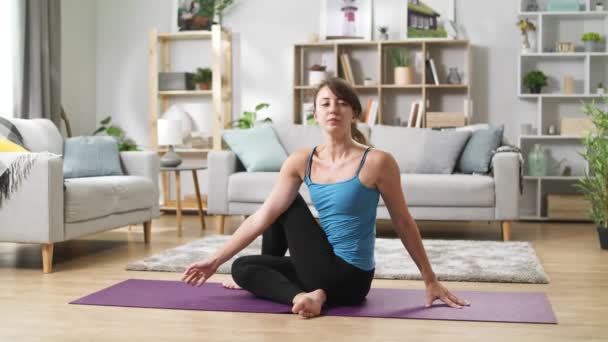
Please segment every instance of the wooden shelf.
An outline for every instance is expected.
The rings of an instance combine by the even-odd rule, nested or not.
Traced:
[[[518,97],[521,98],[576,98],[600,98],[606,95],[598,94],[561,94],[555,93],[553,94],[519,94]]]
[[[161,96],[203,96],[212,95],[214,91],[210,90],[181,90],[177,91],[158,91],[158,95]]]
[[[420,84],[402,85],[389,84],[388,84],[381,85],[381,88],[386,89],[422,89],[423,87],[424,86]]]
[[[446,89],[468,89],[468,85],[460,84],[443,84],[435,85],[431,84],[427,84],[423,86],[426,88]]]
[[[186,31],[174,33],[159,33],[157,36],[158,40],[182,40],[205,39],[212,39],[212,31],[206,31],[202,30],[200,31]]]

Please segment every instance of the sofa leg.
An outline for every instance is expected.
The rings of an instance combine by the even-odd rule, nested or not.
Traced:
[[[54,245],[52,244],[41,244],[42,257],[43,269],[43,273],[51,273],[52,271],[53,253],[53,249]]]
[[[501,221],[503,242],[504,241],[510,241],[511,239],[511,233],[512,221]]]
[[[152,221],[147,221],[143,223],[144,235],[144,241],[147,245],[150,242],[151,234]]]
[[[225,219],[225,215],[216,215],[216,233],[222,235],[224,234],[224,227]]]

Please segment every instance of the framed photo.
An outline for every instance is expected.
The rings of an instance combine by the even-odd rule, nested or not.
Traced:
[[[334,40],[338,39],[347,40],[371,40],[372,36],[372,0],[321,0],[321,25],[320,34],[322,40]]]
[[[444,39],[455,38],[456,34],[455,29],[455,0],[406,0],[407,4],[406,11],[406,39],[433,39],[431,38]]]
[[[172,19],[172,30],[175,32],[181,31],[202,30],[210,30],[213,22],[215,11],[215,0],[173,0]]]

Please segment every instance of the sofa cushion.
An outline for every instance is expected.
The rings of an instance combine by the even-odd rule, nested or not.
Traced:
[[[223,138],[245,167],[248,172],[265,171],[279,171],[283,162],[287,159],[287,155],[277,139],[273,128],[269,125],[265,124],[248,129],[238,129],[226,130],[222,133]]]
[[[465,144],[471,133],[467,131],[438,131],[425,129],[377,125],[372,127],[371,136],[371,142],[375,147],[391,153],[397,161],[401,172],[406,173],[433,174],[451,174]]]
[[[493,207],[495,203],[494,179],[491,176],[455,174],[450,175],[408,174],[401,174],[401,184],[408,206],[455,207]],[[385,205],[384,201],[380,198],[380,205]]]
[[[65,180],[64,206],[65,210],[65,221],[70,223],[98,218],[117,213],[123,213],[139,209],[152,208],[157,198],[153,182],[148,178],[140,176],[108,176],[102,177],[73,178]]]
[[[64,146],[64,162],[63,166],[64,178],[94,177],[99,176],[104,176],[123,175],[120,163],[120,159],[117,142],[114,138],[107,136],[80,136],[66,139]]]
[[[53,123],[53,122],[47,119],[9,119],[17,128],[23,138],[23,144],[22,146],[32,152],[46,152],[46,151],[57,154],[63,154],[63,139],[59,130]]]
[[[473,131],[471,137],[466,144],[457,165],[457,170],[463,173],[488,173],[490,169],[490,162],[496,150],[500,145],[502,140],[504,126],[483,129]]]
[[[278,179],[279,172],[238,172],[231,175],[229,179],[228,196],[228,201],[233,202],[262,203],[270,194]],[[307,204],[311,204],[310,194],[306,185],[302,184],[300,191]]]
[[[9,141],[15,144],[23,147],[24,145],[23,138],[16,126],[10,121],[0,116],[0,139],[4,139]]]

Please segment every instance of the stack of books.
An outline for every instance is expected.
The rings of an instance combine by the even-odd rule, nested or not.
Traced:
[[[407,123],[407,127],[422,128],[422,123],[425,110],[424,106],[423,101],[419,100],[421,101],[413,101],[411,107]]]
[[[344,78],[347,82],[354,86],[355,82],[350,62],[348,54],[344,53],[340,55],[340,60],[342,67]]]

